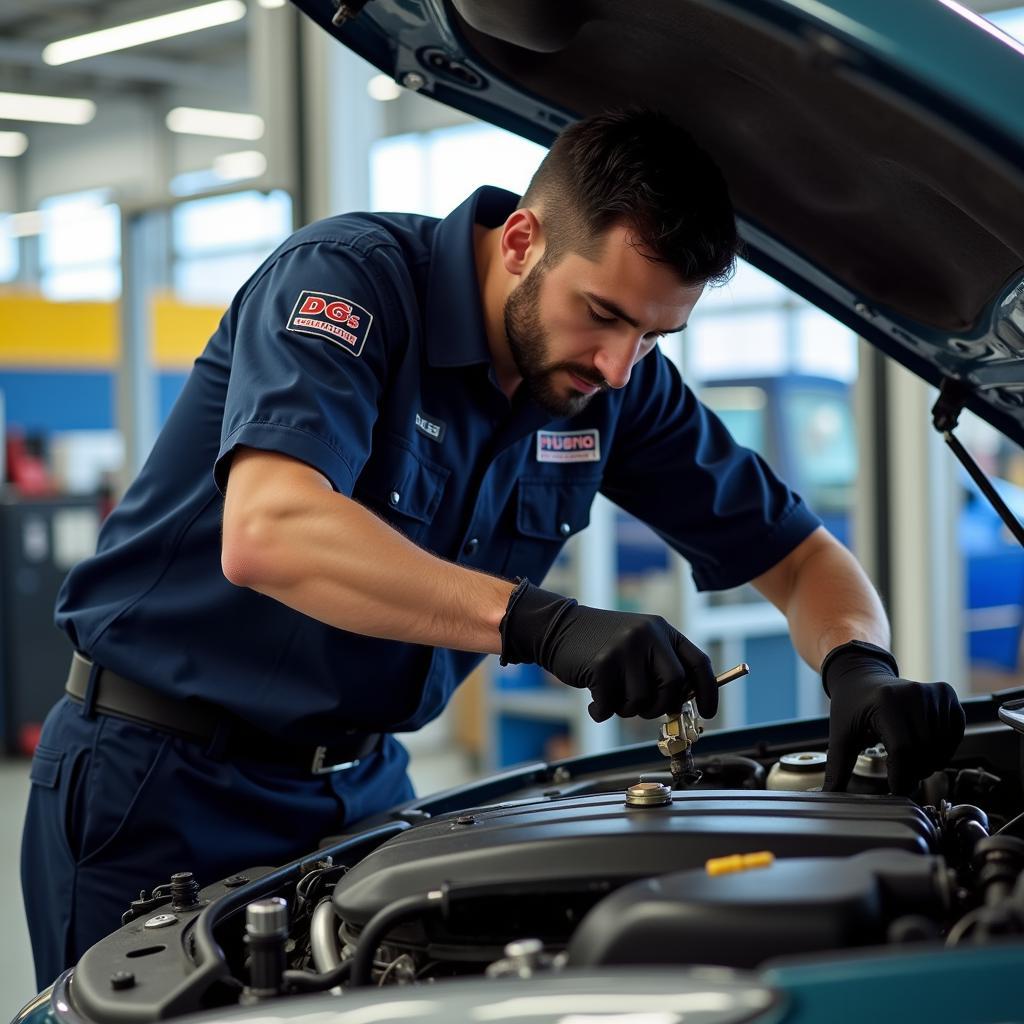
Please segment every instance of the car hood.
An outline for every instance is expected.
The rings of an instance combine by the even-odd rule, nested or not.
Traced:
[[[348,47],[388,74],[448,105],[546,145],[569,122],[610,107],[636,102],[663,109],[691,131],[722,167],[732,191],[748,260],[840,320],[934,386],[949,380],[963,404],[1024,445],[1024,103],[1024,48],[951,0],[646,0],[642,4],[605,0],[371,0],[340,26],[335,26],[333,0],[296,0],[297,6]]]

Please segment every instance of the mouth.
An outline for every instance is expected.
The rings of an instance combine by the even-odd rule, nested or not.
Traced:
[[[586,395],[590,395],[594,394],[600,390],[600,385],[594,384],[579,377],[570,371],[567,370],[570,382],[575,389]]]

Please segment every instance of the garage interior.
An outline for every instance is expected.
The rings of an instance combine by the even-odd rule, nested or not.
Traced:
[[[299,225],[346,210],[408,211],[442,217],[483,183],[523,192],[544,149],[404,88],[327,37],[283,0],[222,0],[210,26],[96,55],[66,53],[52,43],[166,13],[157,0],[4,0],[0,12],[0,455],[4,481],[0,509],[0,722],[3,728],[0,805],[8,825],[0,839],[0,890],[9,909],[0,936],[0,995],[12,1013],[35,993],[19,880],[20,829],[29,790],[28,765],[44,715],[62,693],[70,648],[53,624],[53,601],[66,571],[94,549],[99,524],[141,466],[197,355],[237,290],[274,248]],[[963,697],[1024,684],[1024,555],[929,425],[936,392],[858,339],[851,331],[749,264],[742,263],[733,281],[704,297],[685,333],[666,337],[661,346],[742,443],[763,452],[867,568],[889,611],[901,667],[910,679],[948,679]],[[747,661],[752,674],[726,687],[714,729],[823,714],[826,706],[819,679],[792,651],[783,616],[748,587],[713,595],[697,594],[685,563],[650,530],[599,497],[588,528],[570,541],[546,583],[592,605],[662,613],[724,668]],[[460,688],[448,712],[406,741],[417,793],[435,792],[525,761],[555,759],[658,738],[655,724],[634,719],[595,724],[586,713],[588,694],[557,687],[535,666],[500,666],[493,656]],[[965,414],[958,432],[1018,516],[1024,516],[1024,454],[981,420]],[[967,5],[1024,43],[1024,6],[999,0],[971,0]],[[31,106],[32,96],[65,98],[63,107]],[[887,394],[885,416],[869,413],[879,392]]]

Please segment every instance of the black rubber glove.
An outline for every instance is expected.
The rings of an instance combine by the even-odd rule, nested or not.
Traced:
[[[827,769],[823,789],[827,791],[845,791],[860,751],[880,741],[886,746],[889,788],[893,794],[908,795],[921,779],[942,768],[951,760],[964,734],[965,716],[954,689],[945,682],[921,683],[901,679],[894,655],[875,645],[854,640],[831,650],[822,664],[822,682],[831,700]]]
[[[709,658],[660,616],[597,609],[579,605],[574,599],[546,591],[521,579],[512,594],[499,628],[502,641],[501,664],[537,663],[569,686],[590,689],[593,699],[587,711],[599,723],[615,715],[653,719],[668,713],[678,713],[684,701],[694,696],[701,715],[709,719],[717,712],[718,690]]]

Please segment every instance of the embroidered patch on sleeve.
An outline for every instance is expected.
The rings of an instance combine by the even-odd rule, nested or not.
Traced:
[[[324,337],[355,356],[360,356],[373,319],[373,315],[363,307],[346,298],[322,292],[303,290],[297,300],[288,321],[287,329],[294,332]]]

